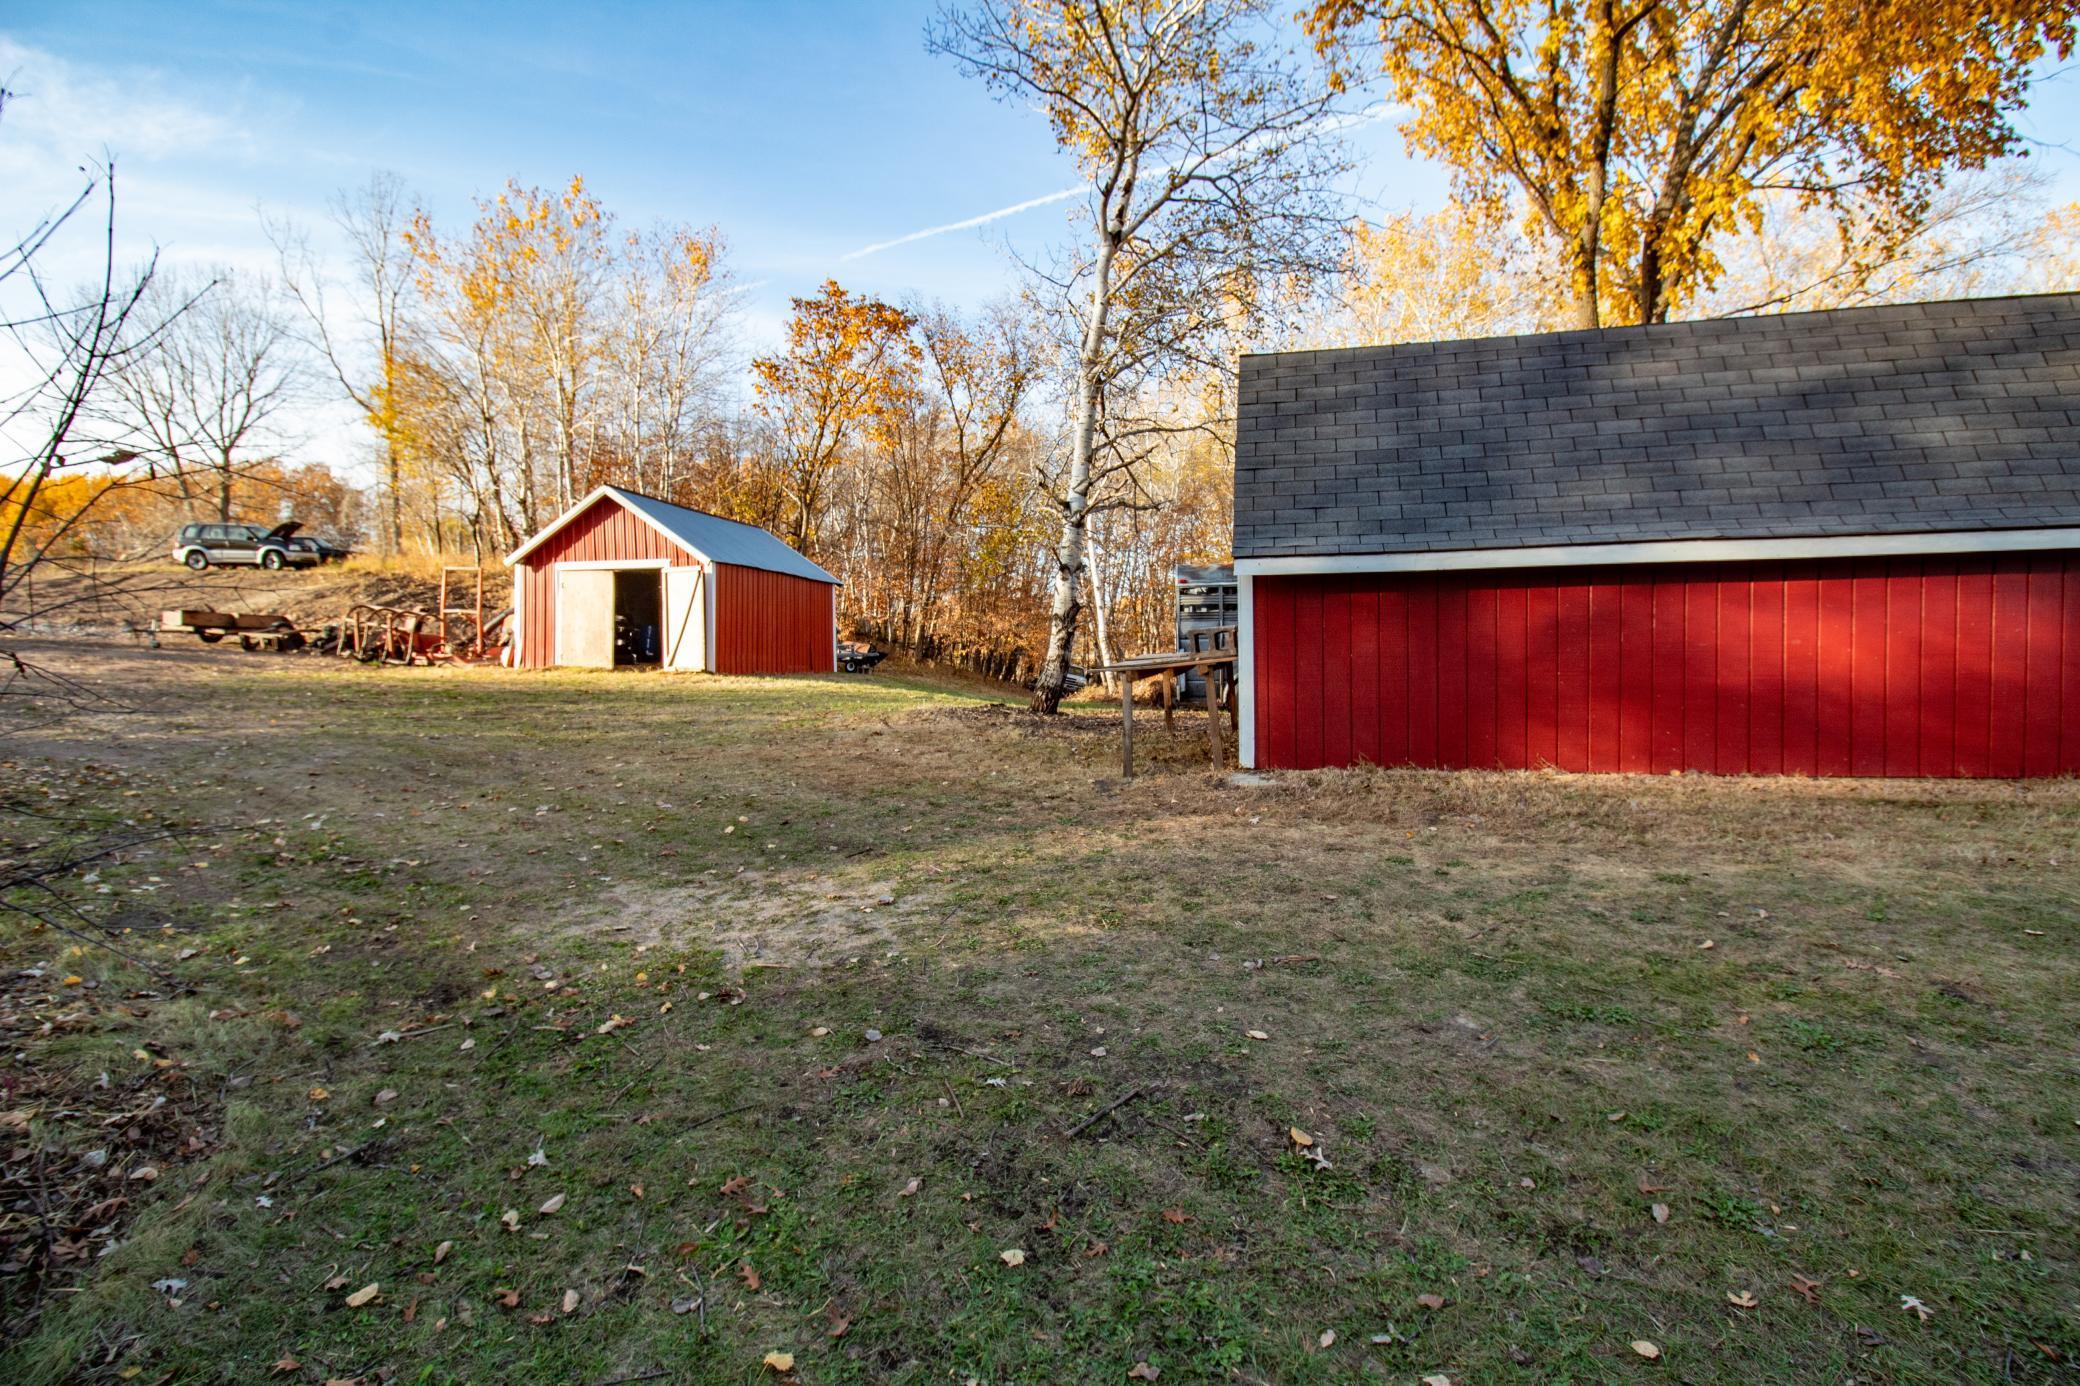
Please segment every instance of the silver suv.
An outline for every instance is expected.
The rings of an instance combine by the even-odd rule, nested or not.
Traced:
[[[176,538],[172,557],[197,572],[214,565],[255,565],[272,570],[284,568],[313,566],[323,561],[323,554],[291,544],[291,538],[302,526],[292,520],[270,529],[244,523],[195,523],[183,527]]]

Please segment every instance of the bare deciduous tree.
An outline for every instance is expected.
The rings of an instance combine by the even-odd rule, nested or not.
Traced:
[[[162,481],[164,469],[152,459],[140,460],[97,427],[98,410],[116,374],[152,342],[135,328],[144,318],[142,306],[154,287],[156,263],[128,273],[119,268],[115,249],[116,181],[113,162],[89,177],[71,204],[40,219],[0,252],[0,289],[7,292],[0,314],[0,340],[12,358],[3,378],[24,382],[0,398],[0,440],[7,448],[0,466],[0,630],[18,629],[49,614],[32,596],[34,574],[63,554],[95,506],[120,489]],[[99,205],[101,268],[93,282],[69,294],[53,289],[36,262],[57,237]],[[8,672],[0,692],[37,672],[15,651],[0,648]],[[0,111],[9,96],[0,88]]]
[[[354,289],[360,323],[376,354],[372,371],[350,363],[350,345],[340,342],[328,317],[325,281],[311,252],[306,230],[286,222],[270,221],[264,226],[276,249],[284,287],[300,308],[312,342],[347,399],[361,410],[376,436],[384,496],[379,541],[383,552],[397,554],[403,547],[404,446],[400,438],[399,397],[404,392],[405,336],[416,284],[412,252],[404,236],[410,220],[410,198],[396,174],[379,170],[361,189],[341,192],[332,200],[333,221],[350,246],[356,282]]]
[[[1335,263],[1341,220],[1332,184],[1346,166],[1332,140],[1331,97],[1322,80],[1276,41],[1276,6],[1263,0],[983,0],[967,10],[946,10],[928,30],[928,43],[1008,100],[1036,101],[1088,182],[1080,246],[1040,278],[1072,341],[1067,453],[1053,478],[1061,520],[1053,554],[1048,647],[1031,704],[1036,711],[1054,712],[1065,689],[1081,609],[1088,521],[1111,481],[1126,483],[1122,503],[1133,504],[1132,473],[1175,422],[1136,408],[1136,397],[1174,375],[1219,362],[1284,281],[1323,274]]]
[[[278,448],[286,415],[301,399],[308,367],[272,284],[222,269],[211,273],[173,272],[157,275],[139,304],[143,312],[132,319],[133,339],[109,376],[109,388],[95,405],[101,419],[131,450],[154,461],[184,489],[201,479],[214,491],[208,502],[220,521],[232,518],[236,483],[243,470]]]

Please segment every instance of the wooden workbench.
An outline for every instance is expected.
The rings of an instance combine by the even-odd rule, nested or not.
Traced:
[[[1137,681],[1150,678],[1161,679],[1165,725],[1172,725],[1179,687],[1185,675],[1196,672],[1205,679],[1208,733],[1215,769],[1226,767],[1226,749],[1221,728],[1220,706],[1224,696],[1231,730],[1237,726],[1238,710],[1234,694],[1237,663],[1236,630],[1231,626],[1190,633],[1190,649],[1135,656],[1088,671],[1093,674],[1111,674],[1119,678],[1122,698],[1122,776],[1133,776],[1133,722],[1134,688]]]

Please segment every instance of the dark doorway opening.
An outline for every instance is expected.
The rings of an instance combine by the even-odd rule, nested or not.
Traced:
[[[614,663],[618,667],[660,663],[662,614],[662,573],[657,570],[617,570],[614,575],[615,629]]]

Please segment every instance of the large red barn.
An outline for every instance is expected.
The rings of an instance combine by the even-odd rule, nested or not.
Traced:
[[[835,668],[837,579],[767,531],[613,486],[600,486],[506,558],[514,577],[514,664],[522,667],[644,665],[727,674],[830,672]]]
[[[1236,489],[1243,763],[1273,769],[1357,764],[1873,776],[2036,776],[2080,771],[2080,296],[2052,294],[1384,348],[1252,355],[1242,362]]]

